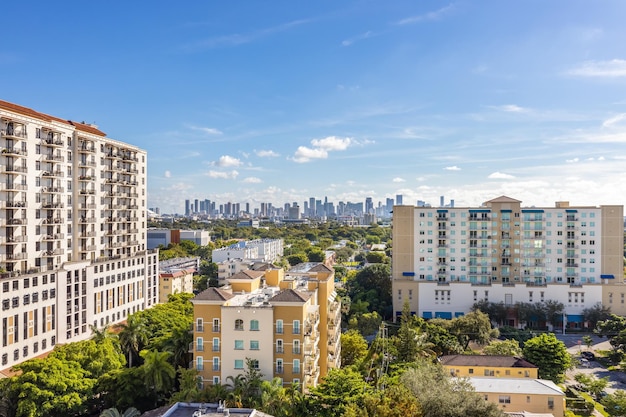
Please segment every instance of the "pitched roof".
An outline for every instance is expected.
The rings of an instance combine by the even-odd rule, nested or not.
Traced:
[[[329,268],[329,267],[322,263],[320,263],[309,269],[309,272],[333,272],[333,269]]]
[[[508,367],[515,368],[538,368],[535,365],[521,358],[513,356],[497,355],[448,355],[441,357],[440,361],[443,365],[474,366]]]
[[[264,271],[259,271],[249,270],[249,269],[240,272],[226,279],[229,280],[249,280],[256,279],[263,276],[264,275]]]
[[[517,200],[504,195],[497,197],[486,202],[485,203],[485,204],[490,203],[521,203],[521,200]]]
[[[554,395],[565,395],[563,391],[552,381],[539,379],[517,378],[494,378],[470,377],[468,379],[478,393],[506,393],[529,394]]]
[[[67,120],[36,111],[32,109],[12,103],[6,101],[0,100],[0,109],[2,109],[39,119],[46,122],[54,121],[74,126],[77,130],[104,137],[106,134],[98,129],[85,123],[70,121],[72,120]]]
[[[269,299],[268,302],[304,302],[308,301],[311,295],[307,293],[303,293],[292,289],[285,289]]]
[[[197,295],[192,300],[216,301],[226,301],[234,297],[234,295],[226,291],[214,287],[210,287]]]

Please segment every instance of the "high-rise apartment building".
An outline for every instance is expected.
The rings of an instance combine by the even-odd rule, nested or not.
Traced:
[[[601,303],[617,314],[626,314],[626,288],[623,269],[623,206],[605,205],[597,207],[581,206],[570,206],[568,202],[557,202],[554,208],[522,207],[519,200],[503,196],[487,201],[482,207],[446,208],[395,206],[393,212],[393,306],[396,315],[401,313],[404,301],[408,301],[412,312],[425,318],[436,317],[450,318],[469,312],[475,302],[484,300],[512,306],[519,302],[531,303],[555,300],[564,303],[566,324],[570,327],[584,326],[581,314],[584,309]],[[512,317],[511,325],[518,325]]]
[[[123,320],[130,314],[148,307],[158,301],[158,252],[146,250],[146,152],[134,146],[108,138],[96,126],[65,120],[0,100],[0,296],[2,300],[0,346],[0,367],[6,368],[50,350],[57,344],[88,338],[91,334],[90,325],[100,327]]]
[[[279,377],[284,385],[298,384],[304,389],[315,386],[332,368],[340,367],[340,335],[341,305],[334,288],[334,271],[325,265],[307,263],[299,265],[285,274],[284,270],[269,267],[264,270],[246,270],[228,278],[228,286],[219,288],[209,288],[192,299],[194,307],[194,340],[189,348],[194,358],[189,367],[197,369],[204,384],[225,383],[229,376],[234,377],[245,372],[246,360],[250,359],[268,381]]]

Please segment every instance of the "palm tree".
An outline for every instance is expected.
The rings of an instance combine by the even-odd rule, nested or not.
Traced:
[[[171,357],[172,365],[177,368],[178,367],[186,368],[190,360],[189,345],[193,340],[193,335],[188,330],[188,326],[183,327],[177,327],[173,329],[170,336],[165,343],[165,349],[172,354]]]
[[[148,339],[145,328],[141,322],[133,316],[129,316],[125,324],[119,324],[117,328],[121,329],[118,335],[122,349],[127,353],[129,368],[131,368],[133,363],[132,359],[137,356]]]
[[[131,408],[126,409],[122,415],[117,408],[110,408],[103,411],[100,415],[100,417],[137,417],[141,415],[140,411],[133,407],[129,407]]]
[[[174,384],[176,372],[173,366],[169,363],[168,359],[171,354],[168,352],[161,352],[154,350],[144,350],[139,354],[144,360],[144,364],[140,367],[143,371],[146,384],[151,387],[157,392],[166,392],[171,390]]]
[[[112,333],[110,331],[108,323],[106,326],[101,329],[94,325],[89,325],[92,334],[91,338],[97,343],[101,343],[103,341],[112,337]]]

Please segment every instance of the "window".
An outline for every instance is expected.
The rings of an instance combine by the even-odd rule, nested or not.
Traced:
[[[242,340],[235,340],[235,345],[234,349],[237,350],[243,350],[244,348],[244,341]]]
[[[281,339],[277,339],[276,342],[276,353],[282,353],[284,352],[283,345],[283,340]]]
[[[283,360],[281,359],[277,359],[276,362],[276,373],[281,374],[283,373]]]
[[[250,343],[250,350],[259,350],[259,341],[257,340],[251,340]]]
[[[212,331],[215,332],[220,332],[220,320],[218,319],[213,319]]]
[[[250,330],[253,331],[258,331],[259,329],[259,321],[257,320],[251,320],[250,323]]]
[[[283,333],[283,321],[281,320],[277,320],[276,323],[276,333],[281,334]]]
[[[484,371],[484,376],[494,376],[494,370],[486,369]]]
[[[301,353],[300,342],[299,340],[294,340],[293,343],[293,353],[295,354],[299,354]]]
[[[234,362],[234,368],[237,369],[243,369],[244,367],[244,360],[240,359],[236,359]]]
[[[212,369],[214,371],[219,371],[220,369],[220,359],[219,357],[215,357],[213,358]]]
[[[220,339],[218,338],[213,338],[212,348],[213,352],[219,352],[220,350]]]
[[[300,334],[300,321],[298,320],[294,320],[293,323],[293,334]]]
[[[258,370],[259,368],[259,361],[255,359],[251,359],[250,362],[251,367]]]
[[[300,360],[296,359],[294,359],[293,362],[293,368],[292,372],[295,373],[300,373]]]
[[[244,320],[238,319],[235,322],[235,330],[239,331],[243,331],[244,330],[243,321]]]
[[[500,395],[499,398],[499,403],[502,404],[509,404],[511,403],[511,399],[509,395]]]
[[[554,407],[554,398],[552,397],[548,397],[548,407],[551,409],[555,408]]]

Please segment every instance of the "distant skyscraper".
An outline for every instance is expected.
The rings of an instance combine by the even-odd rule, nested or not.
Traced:
[[[187,199],[185,201],[185,216],[189,216],[191,213],[191,208],[190,201],[191,200]]]
[[[365,203],[365,213],[371,214],[374,210],[373,201],[371,197],[367,197]]]
[[[396,205],[402,205],[403,203],[403,195],[401,194],[397,194],[396,197]]]
[[[393,208],[394,202],[393,198],[387,198],[386,201],[386,210],[387,212],[391,212]]]
[[[444,196],[440,196],[440,207],[444,207],[445,205],[445,203]]]

